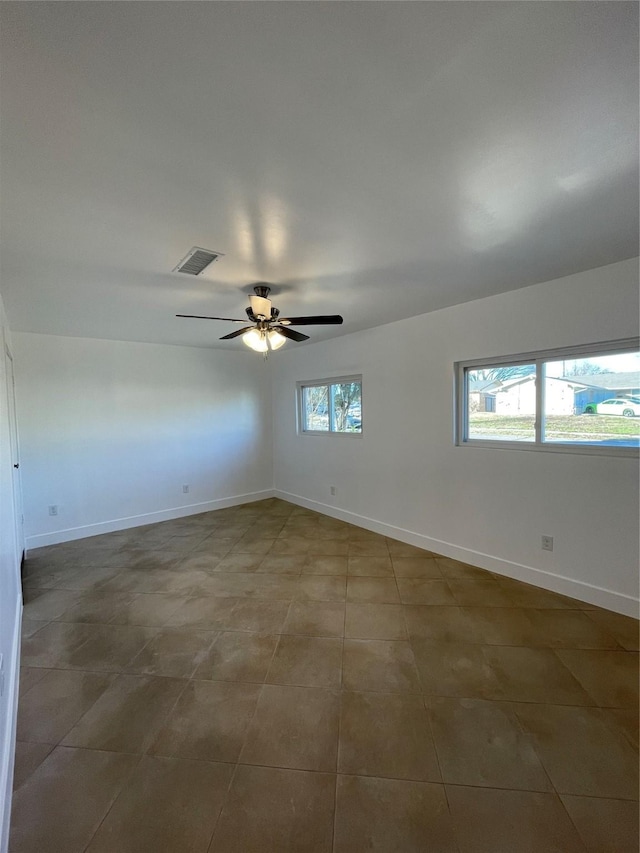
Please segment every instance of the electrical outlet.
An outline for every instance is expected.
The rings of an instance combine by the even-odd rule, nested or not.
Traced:
[[[545,536],[543,535],[541,539],[541,546],[543,550],[549,551],[553,551],[553,537],[549,536]]]
[[[190,490],[190,488],[189,484],[184,484],[182,487],[182,491],[184,494],[188,494]]]
[[[57,516],[58,514],[58,506],[56,505],[49,505],[48,510],[49,517],[50,516]]]
[[[335,486],[330,486],[330,494],[331,496],[335,496],[336,494],[336,490]]]

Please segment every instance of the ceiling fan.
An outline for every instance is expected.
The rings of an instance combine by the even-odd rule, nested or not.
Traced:
[[[288,339],[298,342],[308,340],[309,336],[289,328],[294,325],[304,325],[343,324],[343,318],[339,315],[326,315],[280,318],[280,311],[272,305],[272,301],[268,297],[271,287],[264,285],[254,285],[254,295],[249,296],[250,305],[246,310],[247,317],[253,325],[235,331],[221,337],[220,340],[226,340],[241,336],[244,343],[255,351],[267,354],[269,350],[278,350]],[[176,317],[216,320],[238,323],[247,322],[243,319],[177,314]]]

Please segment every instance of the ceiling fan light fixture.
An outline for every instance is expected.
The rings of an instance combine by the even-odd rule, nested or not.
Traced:
[[[286,338],[276,330],[273,329],[268,332],[268,337],[269,347],[274,351],[278,349],[283,346],[286,342]]]
[[[265,332],[254,328],[242,335],[243,342],[254,351],[263,353],[267,352],[268,347],[266,334]]]
[[[261,317],[267,320],[271,319],[271,299],[256,295],[252,295],[249,297],[252,314],[256,317]]]
[[[268,296],[271,288],[264,284],[258,284],[254,286],[254,294],[249,296],[250,305],[246,310],[248,321],[256,325],[252,328],[247,326],[222,336],[220,340],[230,340],[241,336],[245,345],[267,357],[269,352],[278,350],[289,340],[299,342],[308,341],[310,337],[289,327],[299,325],[342,324],[343,318],[339,315],[323,315],[280,318],[280,310],[274,307]],[[243,319],[214,316],[176,314],[177,317],[214,320],[243,324],[247,322]]]

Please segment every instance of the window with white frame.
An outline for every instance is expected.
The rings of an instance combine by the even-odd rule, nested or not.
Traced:
[[[487,446],[607,453],[618,455],[637,454],[640,443],[640,355],[638,339],[634,339],[503,357],[456,363],[456,444]]]
[[[348,376],[297,383],[298,411],[299,431],[306,434],[362,435],[362,376]]]

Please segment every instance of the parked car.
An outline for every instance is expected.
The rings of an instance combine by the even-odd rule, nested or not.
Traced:
[[[640,416],[640,398],[636,397],[620,397],[616,398],[612,398],[596,404],[592,403],[588,404],[584,410],[586,414],[596,414],[615,415],[627,417],[631,417]]]

